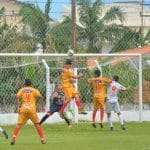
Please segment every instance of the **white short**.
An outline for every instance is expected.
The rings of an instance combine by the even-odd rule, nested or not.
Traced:
[[[120,107],[118,102],[110,103],[111,102],[106,102],[106,113],[111,113],[111,111],[114,111],[116,113],[120,113]]]

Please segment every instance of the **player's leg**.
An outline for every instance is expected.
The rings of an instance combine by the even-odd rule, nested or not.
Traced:
[[[67,117],[65,113],[61,112],[59,113],[61,118],[64,119],[68,126],[71,127],[71,122]]]
[[[107,116],[108,122],[110,126],[110,130],[113,131],[113,125],[112,121],[111,112],[106,114],[108,115]]]
[[[101,128],[103,128],[104,114],[104,110],[105,106],[104,99],[100,99],[98,100],[99,104],[98,105],[100,106],[98,106],[100,110],[100,123],[99,123]]]
[[[0,132],[4,135],[6,139],[8,139],[8,135],[6,131],[0,127]]]
[[[14,145],[18,136],[19,133],[23,125],[27,122],[28,118],[27,114],[23,113],[20,113],[18,117],[18,121],[16,126],[14,130],[13,130],[11,142],[11,145]]]
[[[37,113],[30,113],[30,118],[32,122],[33,122],[36,129],[41,140],[41,143],[44,144],[46,143],[46,141],[44,133],[42,128],[39,122],[39,119]]]
[[[50,111],[48,112],[44,115],[40,121],[40,125],[44,122],[52,115],[54,114],[52,113]]]
[[[118,102],[114,103],[114,104],[113,108],[114,106],[113,110],[114,108],[114,112],[116,112],[118,116],[121,126],[122,130],[126,130],[125,126],[124,125],[124,121],[123,116],[120,110],[120,107]]]
[[[59,108],[59,113],[61,118],[65,120],[65,121],[68,125],[70,128],[72,123],[71,122],[67,117],[66,112],[65,112],[67,107],[69,104],[68,100],[67,102],[66,100],[63,105],[61,105],[63,106]]]
[[[106,110],[108,122],[110,126],[110,130],[112,131],[113,129],[112,116],[111,115],[112,107],[111,103],[107,102],[106,103]]]
[[[92,125],[95,129],[96,127],[95,121],[97,120],[95,120],[96,118],[97,111],[99,106],[96,98],[94,98],[93,101],[93,107],[94,107],[92,115]]]

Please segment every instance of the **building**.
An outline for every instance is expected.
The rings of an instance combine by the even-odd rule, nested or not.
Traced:
[[[115,6],[120,7],[124,15],[125,20],[122,23],[118,20],[112,23],[121,24],[127,27],[131,27],[132,29],[137,30],[142,26],[143,26],[144,32],[145,34],[150,28],[150,5],[144,5],[143,12],[142,14],[142,6],[140,1],[138,0],[125,0],[125,1],[110,3],[111,4],[106,4],[103,6],[102,15],[103,16],[111,7]],[[64,9],[64,13],[63,15],[64,17],[70,15],[71,9],[69,5],[69,7],[65,6]],[[76,15],[77,20],[77,24],[80,25],[82,24],[79,21],[79,7],[77,7],[77,17]],[[142,20],[143,18],[143,22]],[[66,13],[67,12],[69,13]]]
[[[1,15],[1,21],[4,21],[8,24],[13,26],[17,26],[20,25],[21,18],[18,14],[21,7],[21,3],[20,3],[15,0],[0,0],[0,9],[2,8],[6,9],[5,10],[4,14]]]

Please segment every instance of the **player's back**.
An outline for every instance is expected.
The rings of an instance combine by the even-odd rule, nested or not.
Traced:
[[[72,85],[72,81],[73,71],[70,69],[63,69],[63,70],[60,77],[61,83],[63,86],[68,87]]]
[[[18,99],[21,103],[21,107],[22,109],[26,109],[26,110],[28,109],[34,111],[36,111],[36,103],[37,97],[41,97],[41,96],[40,92],[36,89],[32,87],[24,87],[20,89],[17,94]]]
[[[90,83],[91,83],[93,91],[93,94],[96,98],[98,96],[102,97],[106,97],[106,88],[107,84],[111,82],[111,80],[103,77],[98,77],[90,79]]]

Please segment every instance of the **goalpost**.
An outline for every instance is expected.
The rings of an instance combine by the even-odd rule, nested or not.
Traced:
[[[91,100],[91,90],[87,82],[88,78],[92,77],[94,68],[92,69],[88,69],[87,61],[91,59],[95,60],[97,69],[98,67],[102,72],[102,76],[112,77],[115,74],[119,75],[121,83],[127,87],[128,91],[119,95],[122,110],[128,113],[128,121],[142,121],[142,110],[143,106],[142,99],[143,98],[142,93],[142,54],[128,54],[74,54],[73,57],[74,64],[74,69],[76,74],[82,73],[85,76],[80,80],[76,81],[75,85],[79,92],[82,100],[85,104],[85,111],[89,114],[85,115],[79,114],[76,106],[75,107],[75,122],[81,121],[83,120],[90,121],[92,107]],[[0,106],[0,112],[6,115],[5,119],[7,124],[9,124],[9,120],[8,118],[15,114],[17,110],[17,106],[15,100],[15,94],[17,90],[21,87],[24,78],[32,78],[34,86],[40,89],[46,100],[45,102],[38,102],[38,112],[43,112],[43,106],[45,106],[46,110],[49,108],[49,100],[53,87],[59,80],[59,75],[65,61],[69,56],[66,54],[38,54],[16,53],[0,53],[0,71],[1,75],[0,79],[1,81],[0,85],[2,89],[1,99]],[[59,121],[58,119],[52,118],[52,122]],[[0,125],[2,122],[0,114]],[[36,60],[38,56],[38,61]],[[134,65],[136,65],[136,69]],[[3,118],[4,121],[4,115]]]

